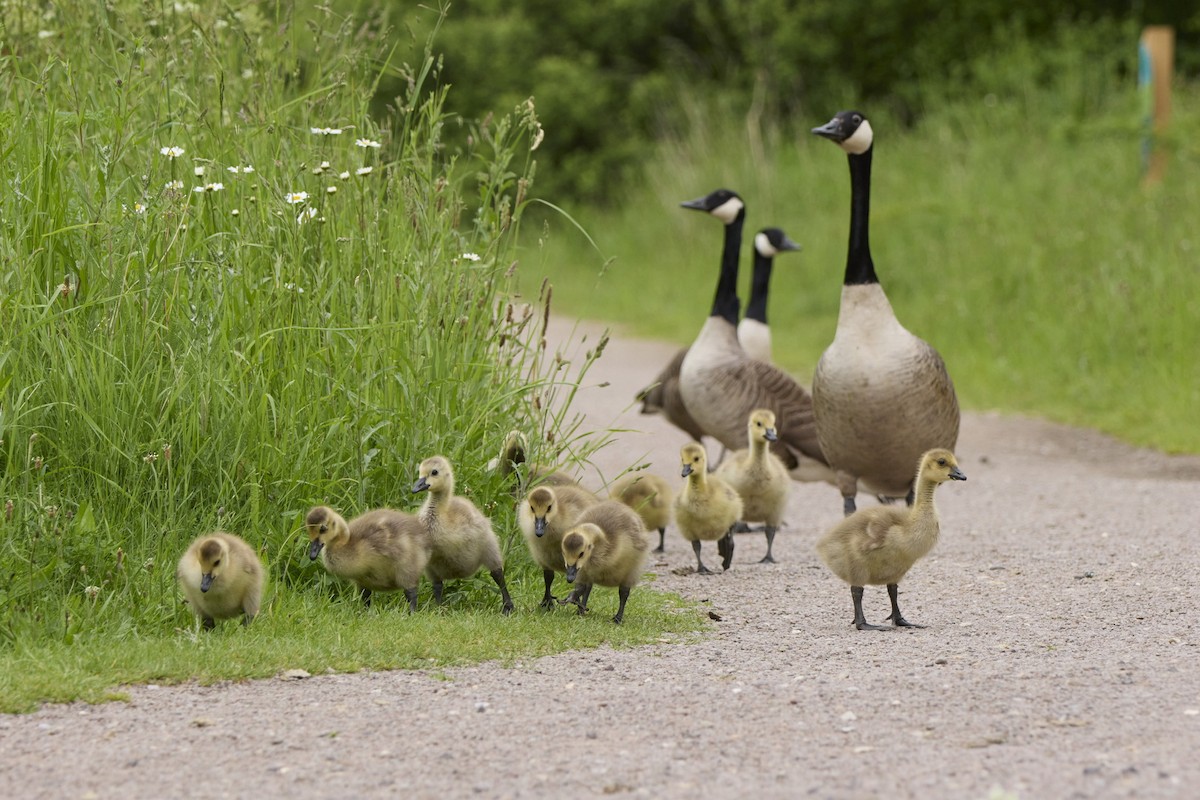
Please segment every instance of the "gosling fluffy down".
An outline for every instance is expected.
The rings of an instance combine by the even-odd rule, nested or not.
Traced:
[[[647,531],[657,530],[660,537],[658,546],[653,552],[664,552],[666,527],[670,524],[672,504],[674,493],[669,483],[660,476],[645,472],[627,474],[611,487],[610,497],[627,505],[640,516]]]
[[[584,510],[601,502],[594,494],[576,485],[568,486],[539,486],[533,489],[518,506],[518,523],[531,554],[543,571],[545,590],[540,606],[544,608],[552,608],[555,601],[551,591],[554,574],[566,572],[561,546],[563,534],[574,525],[577,518]]]
[[[768,409],[755,409],[749,416],[747,424],[748,449],[738,450],[717,469],[717,475],[726,481],[738,492],[743,504],[742,522],[764,522],[767,542],[767,552],[760,563],[775,563],[772,552],[773,542],[784,513],[791,484],[790,476],[782,461],[768,449],[770,443],[778,440],[774,413]]]
[[[180,586],[193,611],[201,621],[203,628],[212,629],[217,619],[226,619],[243,614],[243,624],[249,624],[259,611],[264,582],[264,571],[256,552],[241,538],[227,532],[215,532],[200,537],[193,541],[180,560],[176,574]]]
[[[513,480],[513,494],[519,496],[529,487],[540,485],[561,486],[578,484],[575,478],[564,472],[527,462],[528,444],[526,436],[518,430],[513,430],[507,434],[499,454],[488,463],[488,471],[497,472],[503,476],[511,476]]]
[[[502,613],[509,614],[513,609],[513,602],[506,586],[502,553],[490,521],[471,501],[454,494],[454,475],[449,460],[442,455],[425,459],[419,466],[418,478],[413,487],[413,493],[427,491],[428,495],[417,515],[430,535],[432,550],[425,572],[432,582],[435,602],[442,603],[444,580],[472,577],[482,565],[487,569],[499,588],[502,596]]]
[[[339,513],[325,505],[311,509],[306,518],[306,526],[310,541],[309,558],[314,560],[320,557],[327,572],[358,584],[364,604],[370,607],[372,592],[403,590],[408,602],[410,613],[416,611],[420,577],[430,559],[431,541],[425,526],[413,515],[389,509],[378,509],[364,513],[348,523]]]
[[[936,543],[941,531],[933,492],[943,482],[966,479],[953,454],[947,449],[933,449],[921,456],[915,483],[915,498],[912,508],[880,506],[858,510],[838,523],[815,545],[819,556],[838,577],[850,584],[855,615],[854,624],[860,630],[881,630],[885,628],[868,624],[862,612],[862,594],[864,585],[887,585],[892,611],[890,618],[897,627],[920,627],[904,619],[897,604],[898,584],[915,562],[926,555]]]
[[[707,474],[707,453],[700,443],[689,443],[681,449],[682,476],[687,479],[681,492],[676,496],[673,507],[676,524],[682,537],[691,542],[697,561],[697,572],[703,574],[711,573],[701,560],[701,542],[717,540],[724,570],[731,566],[734,547],[732,527],[743,515],[742,500],[736,491],[720,477]]]
[[[591,590],[596,585],[618,587],[619,607],[612,621],[618,624],[622,622],[626,605],[631,589],[641,578],[649,548],[649,537],[639,516],[621,502],[607,500],[587,509],[578,518],[574,527],[563,536],[562,549],[567,581],[577,583],[577,587],[568,600],[576,603],[580,614],[586,613]]]

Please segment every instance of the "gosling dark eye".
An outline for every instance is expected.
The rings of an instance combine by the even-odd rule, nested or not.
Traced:
[[[213,562],[213,567],[221,566],[220,565],[220,559],[217,560]]]
[[[939,466],[946,466],[947,461],[946,463],[945,459],[938,459],[938,461],[937,462]]]
[[[437,472],[439,471],[435,469],[436,470],[432,470],[430,474],[432,476],[436,476],[440,473]]]

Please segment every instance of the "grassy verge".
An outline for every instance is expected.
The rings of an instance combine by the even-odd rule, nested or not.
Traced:
[[[1022,412],[1101,429],[1131,441],[1172,451],[1200,452],[1200,429],[1191,421],[1200,398],[1195,353],[1200,352],[1198,247],[1191,211],[1200,206],[1200,150],[1180,136],[1168,142],[1170,165],[1163,184],[1142,189],[1137,100],[1131,88],[1122,86],[1101,108],[1079,116],[1070,97],[1030,89],[1027,95],[947,103],[909,134],[877,115],[872,203],[872,248],[880,278],[902,323],[940,348],[966,407]],[[570,226],[556,223],[527,238],[531,261],[554,282],[556,302],[572,313],[623,324],[632,333],[686,343],[696,334],[711,302],[722,238],[719,224],[677,205],[721,185],[738,190],[747,199],[747,231],[777,224],[805,246],[803,253],[777,258],[770,310],[778,362],[806,380],[836,325],[849,215],[849,181],[844,153],[807,132],[839,109],[764,131],[757,121],[707,109],[694,111],[682,136],[663,145],[643,183],[631,185],[613,208],[574,211],[596,246]],[[1194,124],[1195,87],[1179,87],[1175,131]],[[749,284],[749,241],[743,259],[743,302]]]

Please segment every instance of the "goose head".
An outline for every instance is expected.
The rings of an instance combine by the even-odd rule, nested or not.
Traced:
[[[208,592],[214,581],[218,579],[228,560],[228,548],[224,541],[215,537],[204,540],[199,549],[199,559],[201,571],[201,579],[200,588],[202,592]]]
[[[307,515],[305,523],[310,542],[308,553],[310,560],[316,560],[325,546],[329,543],[348,535],[348,527],[344,519],[331,508],[324,506],[313,507]]]
[[[922,457],[919,469],[919,474],[922,479],[932,480],[939,484],[952,480],[960,480],[964,481],[968,478],[959,468],[957,460],[951,451],[939,448],[928,451]]]
[[[435,494],[445,494],[453,491],[454,478],[450,463],[444,456],[434,456],[421,462],[418,472],[418,480],[413,484],[412,492],[417,493],[428,490]]]
[[[527,501],[534,520],[534,532],[537,537],[544,537],[547,521],[557,516],[556,499],[553,490],[548,487],[537,487],[528,494]]]
[[[839,111],[827,124],[812,129],[812,133],[835,142],[847,153],[853,155],[860,155],[871,149],[873,142],[873,133],[870,123],[862,113],[853,110]]]
[[[773,442],[778,439],[775,423],[776,418],[774,413],[768,409],[758,409],[751,412],[748,421],[748,433],[751,441],[760,441]]]
[[[707,467],[707,456],[706,451],[702,445],[696,442],[685,444],[681,449],[681,477],[687,477],[694,473],[705,474]]]
[[[757,233],[754,240],[755,251],[760,255],[767,258],[771,258],[782,252],[793,251],[800,251],[803,246],[790,239],[780,228],[766,228]]]
[[[585,523],[568,532],[564,537],[562,543],[562,549],[566,570],[565,577],[568,582],[574,582],[580,569],[586,565],[592,554],[595,540],[601,535],[601,531],[595,524]]]
[[[743,201],[736,192],[726,189],[718,189],[703,197],[681,203],[682,207],[709,213],[718,218],[723,224],[728,225],[735,221],[742,213],[745,206]]]

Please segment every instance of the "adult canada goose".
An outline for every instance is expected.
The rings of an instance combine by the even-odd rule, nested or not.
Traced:
[[[631,589],[640,580],[649,548],[649,538],[639,516],[623,503],[609,500],[588,508],[578,518],[574,527],[564,535],[561,545],[567,580],[578,585],[566,602],[576,602],[579,614],[585,614],[592,587],[596,585],[618,587],[619,607],[612,621],[620,625]]]
[[[898,608],[898,583],[916,561],[926,555],[937,542],[940,528],[933,493],[939,484],[952,480],[966,480],[952,453],[945,449],[933,449],[923,455],[918,466],[915,501],[911,508],[875,506],[859,510],[842,520],[817,543],[816,548],[821,558],[838,577],[851,585],[856,629],[882,630],[886,628],[867,624],[862,609],[863,586],[886,584],[891,604],[891,621],[898,627],[923,627],[906,621]]]
[[[431,555],[425,570],[432,583],[435,601],[441,604],[444,580],[466,578],[475,574],[481,566],[486,567],[502,594],[502,613],[509,614],[513,609],[513,603],[506,586],[502,553],[489,519],[482,514],[470,500],[454,495],[454,477],[450,461],[441,455],[425,459],[420,465],[418,478],[413,487],[413,493],[428,491],[428,495],[417,516],[425,526],[431,539]]]
[[[757,233],[754,241],[755,257],[751,295],[744,315],[737,327],[737,338],[749,357],[770,363],[772,359],[771,336],[767,320],[767,306],[769,295],[769,285],[774,258],[778,253],[801,250],[801,246],[793,241],[779,228],[766,228]],[[679,390],[680,368],[689,348],[680,349],[648,387],[639,392],[637,399],[642,401],[641,414],[661,413],[674,425],[699,442],[705,433],[688,412]]]
[[[835,337],[816,366],[813,382],[817,437],[830,465],[837,470],[846,515],[854,512],[857,488],[885,497],[906,497],[912,503],[912,464],[929,448],[954,449],[959,429],[960,413],[953,384],[938,351],[900,325],[877,278],[869,247],[869,202],[873,139],[872,126],[860,112],[844,111],[812,132],[835,142],[848,154],[851,182],[851,216],[848,252]]]
[[[745,440],[745,420],[755,408],[767,408],[774,412],[782,435],[772,448],[784,462],[792,476],[802,480],[834,480],[816,438],[811,396],[785,372],[770,364],[750,358],[739,344],[736,331],[739,302],[736,292],[739,253],[745,212],[744,203],[735,192],[721,188],[700,199],[683,203],[684,208],[706,211],[726,225],[719,280],[710,314],[681,364],[679,387],[685,406],[701,428],[731,450],[740,448]]]
[[[771,334],[767,319],[767,309],[770,280],[775,256],[780,253],[801,250],[801,246],[792,240],[779,228],[764,228],[755,235],[754,244],[755,254],[750,297],[743,317],[737,326],[737,339],[749,357],[762,361],[772,363],[772,345]]]
[[[506,435],[499,454],[488,463],[488,469],[506,476],[514,476],[513,494],[521,496],[530,486],[537,485],[559,486],[564,485],[577,485],[575,478],[563,472],[527,462],[528,442],[526,437],[521,431],[513,430]]]
[[[681,447],[682,476],[687,479],[682,490],[675,498],[673,508],[676,525],[684,539],[691,542],[697,561],[697,572],[703,574],[711,573],[701,560],[701,541],[717,541],[724,569],[730,569],[734,548],[732,527],[741,517],[744,509],[739,494],[721,478],[708,473],[706,452],[701,444],[693,442]]]
[[[341,514],[326,506],[317,506],[310,510],[305,520],[310,542],[308,553],[310,560],[320,558],[325,569],[332,574],[351,581],[358,586],[364,604],[370,608],[372,592],[402,590],[407,598],[410,612],[416,612],[419,582],[431,555],[432,543],[426,527],[414,515],[389,509],[376,509],[357,516],[348,523]]]
[[[772,552],[773,541],[785,509],[791,481],[784,465],[768,448],[769,443],[776,440],[775,415],[767,409],[757,409],[750,414],[747,424],[748,448],[734,453],[717,469],[717,474],[736,490],[742,500],[743,510],[740,519],[745,522],[764,521],[767,543],[767,552],[761,563],[774,563]]]
[[[660,542],[654,552],[665,552],[665,528],[670,522],[673,492],[669,483],[661,477],[647,472],[639,472],[626,475],[610,488],[610,497],[628,506],[640,516],[647,531],[656,530],[660,533]]]
[[[193,541],[180,560],[176,573],[177,580],[193,611],[200,620],[204,629],[213,629],[216,620],[230,618],[242,613],[244,625],[248,625],[256,615],[260,607],[264,578],[262,566],[256,553],[245,541],[235,535],[223,532],[215,532],[200,537]]]
[[[551,591],[554,574],[567,572],[562,553],[562,537],[583,511],[601,502],[594,494],[579,486],[536,486],[518,506],[518,523],[531,554],[543,571],[545,588],[541,608],[552,608],[555,601]]]

